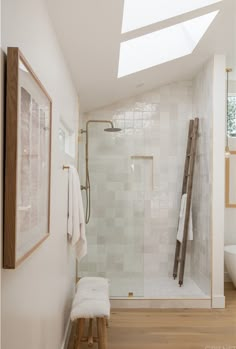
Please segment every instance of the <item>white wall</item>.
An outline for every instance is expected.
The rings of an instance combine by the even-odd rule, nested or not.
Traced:
[[[216,55],[214,59],[213,86],[213,184],[212,191],[213,189],[212,214],[212,236],[213,240],[212,249],[212,259],[213,263],[212,276],[212,304],[213,308],[221,308],[225,306],[224,289],[224,219],[225,197],[225,108],[226,102],[225,73],[226,65],[225,56],[221,55]]]
[[[224,209],[225,165],[224,149],[225,139],[225,57],[220,55],[215,55],[202,69],[195,78],[194,85],[194,111],[200,119],[200,132],[198,154],[196,164],[197,177],[202,178],[201,182],[198,186],[196,197],[193,203],[193,209],[197,211],[201,219],[196,221],[201,233],[201,239],[196,238],[197,250],[202,249],[203,252],[206,245],[212,241],[212,258],[205,258],[202,253],[193,249],[193,253],[197,255],[194,261],[196,263],[197,259],[203,259],[203,263],[210,265],[212,259],[212,308],[222,308],[225,306],[224,287]],[[204,229],[201,225],[205,215],[206,209],[209,220],[208,232],[212,232],[210,240]],[[206,193],[212,197],[212,201],[210,207],[206,204],[207,197]],[[196,277],[202,272],[201,267],[200,270],[195,271]],[[208,272],[207,269],[204,273],[207,281]],[[199,207],[196,206],[196,201],[201,203]],[[205,187],[201,188],[203,183]]]
[[[211,231],[212,209],[212,157],[213,151],[212,147],[213,127],[213,72],[214,62],[212,58],[201,69],[193,80],[193,115],[199,118],[199,135],[197,143],[197,147],[193,191],[193,215],[194,237],[192,244],[192,251],[191,256],[192,270],[194,278],[206,294],[211,295],[211,279],[212,275],[211,266],[212,236]]]
[[[52,138],[52,172],[51,195],[51,222],[50,237],[42,244],[40,248],[15,270],[11,271],[7,270],[2,270],[2,345],[4,349],[16,348],[21,349],[60,349],[63,344],[65,331],[67,326],[75,281],[75,261],[70,248],[67,243],[66,228],[67,200],[67,172],[62,170],[63,161],[69,161],[59,152],[58,135],[59,117],[63,116],[72,129],[77,130],[77,121],[78,115],[77,96],[49,19],[45,5],[43,0],[2,0],[3,37],[2,37],[3,49],[6,53],[7,46],[19,46],[47,90],[53,101]]]

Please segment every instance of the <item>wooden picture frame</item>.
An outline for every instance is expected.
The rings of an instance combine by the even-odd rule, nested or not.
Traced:
[[[235,156],[235,162],[236,160],[236,151],[230,151],[230,158],[227,158],[225,161],[225,172],[226,176],[225,181],[225,207],[228,208],[236,208],[236,201],[235,203],[231,202],[230,197],[230,187],[231,189],[230,180],[230,164],[232,160],[232,156]]]
[[[50,229],[50,191],[51,169],[51,136],[52,114],[52,101],[46,90],[19,49],[20,48],[8,48],[7,55],[6,117],[5,166],[5,183],[4,216],[3,257],[3,268],[14,269],[48,238]]]

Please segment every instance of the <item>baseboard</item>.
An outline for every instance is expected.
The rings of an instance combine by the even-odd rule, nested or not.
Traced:
[[[219,309],[224,309],[225,307],[225,296],[221,295],[217,296],[213,296],[212,301],[212,308]]]
[[[70,335],[71,333],[72,326],[71,322],[70,317],[69,317],[66,328],[62,344],[61,349],[67,349]]]

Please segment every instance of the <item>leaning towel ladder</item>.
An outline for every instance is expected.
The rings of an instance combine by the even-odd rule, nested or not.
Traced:
[[[187,194],[186,210],[184,226],[183,240],[182,243],[177,240],[176,243],[175,258],[174,262],[173,275],[174,279],[177,277],[179,268],[179,285],[182,286],[183,284],[185,265],[187,245],[188,233],[192,196],[193,180],[195,163],[197,142],[198,134],[199,123],[199,119],[195,118],[194,120],[190,120],[187,147],[184,173],[182,189],[182,195]]]

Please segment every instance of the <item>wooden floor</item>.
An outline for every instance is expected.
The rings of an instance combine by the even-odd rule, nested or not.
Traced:
[[[226,288],[226,310],[124,310],[112,311],[108,333],[109,340],[108,345],[108,349],[236,349],[236,291],[230,283]],[[73,327],[68,349],[73,349],[72,340],[75,330]],[[86,344],[81,348],[88,348]],[[97,349],[96,343],[93,348]]]

